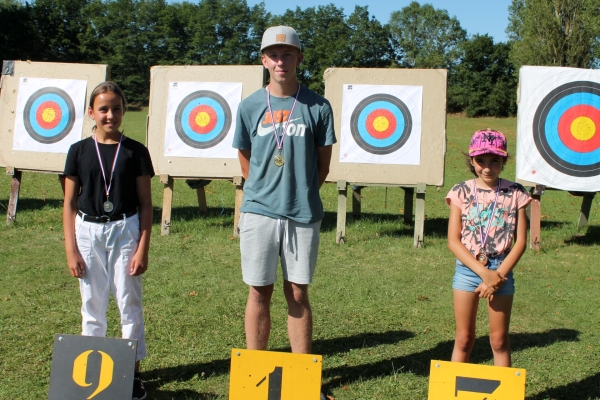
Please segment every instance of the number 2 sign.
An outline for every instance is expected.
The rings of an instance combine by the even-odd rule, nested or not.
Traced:
[[[264,400],[295,400],[318,399],[320,395],[322,364],[322,356],[317,355],[236,349],[232,349],[230,379],[229,400],[245,400],[249,399]]]

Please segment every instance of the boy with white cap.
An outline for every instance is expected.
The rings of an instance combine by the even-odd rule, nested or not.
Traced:
[[[331,106],[326,99],[300,84],[297,79],[296,70],[303,58],[299,37],[293,28],[284,26],[269,27],[264,33],[261,46],[263,66],[269,71],[270,83],[242,101],[239,107],[233,147],[238,149],[242,173],[246,180],[239,224],[243,280],[250,288],[245,317],[247,349],[266,350],[270,331],[270,302],[276,280],[277,264],[281,258],[284,293],[288,307],[288,331],[292,353],[310,353],[312,342],[312,313],[308,295],[308,285],[312,280],[317,259],[320,226],[324,213],[319,191],[329,171],[332,147],[336,141]]]

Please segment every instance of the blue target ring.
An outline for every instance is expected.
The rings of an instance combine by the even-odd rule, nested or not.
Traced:
[[[175,115],[175,129],[178,135],[183,142],[192,147],[199,149],[205,149],[213,147],[222,141],[227,135],[231,126],[232,116],[231,110],[228,104],[224,98],[215,92],[206,90],[201,90],[192,93],[185,97],[178,106]]]
[[[560,132],[560,122],[568,113],[572,113],[582,106],[590,107],[595,110],[600,110],[600,84],[587,81],[580,81],[564,84],[551,91],[540,103],[535,113],[533,123],[533,138],[537,149],[542,157],[550,166],[567,175],[578,177],[588,177],[600,175],[600,148],[596,148],[576,151],[569,147],[560,136],[571,133]],[[583,138],[580,143],[584,143],[595,136],[600,135],[600,121],[590,121],[595,128],[591,133],[590,138]],[[586,114],[580,116],[587,118]]]
[[[364,150],[372,154],[383,155],[393,153],[402,147],[410,137],[412,129],[412,119],[408,107],[399,98],[386,94],[376,94],[367,97],[360,102],[352,112],[350,126],[351,133],[356,143]]]
[[[23,118],[25,129],[30,136],[35,140],[44,144],[50,144],[58,142],[66,137],[71,131],[74,125],[76,115],[74,105],[70,97],[64,90],[54,87],[47,87],[34,92],[27,101],[23,113]],[[44,120],[40,119],[43,114]]]

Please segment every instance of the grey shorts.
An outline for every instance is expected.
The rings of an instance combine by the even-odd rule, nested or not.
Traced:
[[[298,284],[308,284],[312,282],[318,255],[320,228],[321,222],[306,224],[287,219],[278,219],[251,213],[242,213],[238,225],[240,232],[240,244],[243,280],[247,284],[251,286],[265,286],[275,283],[277,279],[277,266],[280,258],[284,280]]]

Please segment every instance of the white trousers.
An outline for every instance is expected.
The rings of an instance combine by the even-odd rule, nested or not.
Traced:
[[[121,320],[122,338],[127,339],[138,339],[136,361],[140,360],[146,356],[146,351],[142,304],[142,277],[129,275],[131,259],[137,250],[140,237],[139,215],[137,214],[126,219],[105,223],[84,222],[78,214],[75,224],[77,248],[84,261],[85,273],[79,281],[82,300],[82,335],[104,337],[107,329],[106,314],[111,291],[114,295],[119,311]]]

